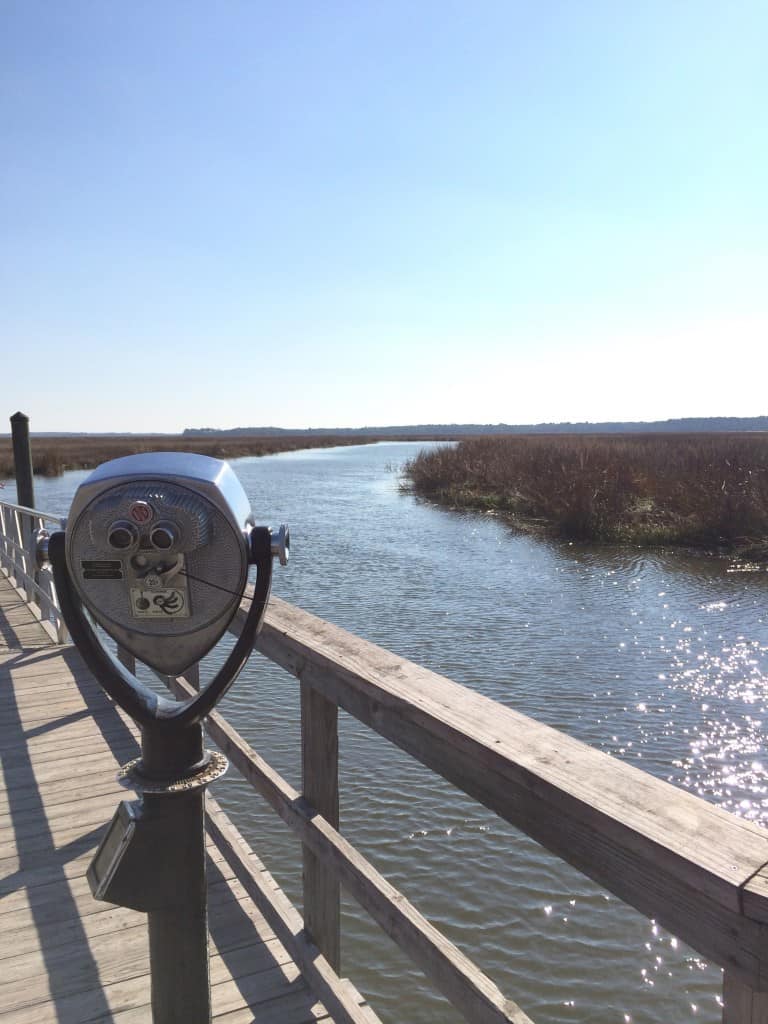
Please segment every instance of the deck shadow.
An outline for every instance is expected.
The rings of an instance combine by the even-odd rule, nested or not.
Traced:
[[[90,948],[64,868],[67,861],[95,844],[98,835],[92,829],[73,840],[64,849],[58,847],[47,817],[45,802],[38,783],[28,747],[25,756],[19,757],[20,748],[16,744],[13,757],[2,757],[4,783],[7,793],[8,809],[18,861],[17,884],[10,890],[4,885],[5,892],[26,887],[28,907],[36,932],[48,979],[48,998],[54,1005],[60,1024],[81,1024],[72,1014],[71,1002],[64,1000],[71,990],[71,975],[75,963],[84,983],[96,990],[96,1000],[106,1013],[109,1009],[101,988],[99,970]],[[47,927],[45,908],[55,899],[65,914],[73,920],[69,962],[64,964],[57,954],[56,928]],[[3,736],[17,738],[25,734],[15,691],[10,684],[0,687],[0,717],[3,721]],[[25,884],[26,868],[46,865],[46,884]],[[27,831],[25,824],[30,809],[34,809],[37,824],[32,834]],[[20,813],[18,794],[24,794],[24,815]],[[31,1002],[40,1001],[36,993],[30,991]]]
[[[0,649],[17,650],[21,650],[21,645],[18,639],[15,629],[10,622],[4,609],[0,606]]]
[[[265,1015],[271,1019],[275,1005],[287,999],[290,1003],[294,1014],[304,1008],[307,1021],[314,1020],[311,1009],[319,1001],[300,973],[289,979],[286,975],[286,968],[293,967],[291,957],[265,922],[261,928],[261,941],[253,942],[258,934],[254,923],[246,908],[255,906],[249,897],[239,901],[231,892],[227,897],[209,905],[210,953],[220,956],[245,1005],[253,1012],[253,1023],[257,1024]],[[222,881],[224,877],[219,867],[208,860],[209,891],[212,884]],[[223,887],[217,886],[218,893],[223,892]]]
[[[119,764],[125,756],[126,750],[133,751],[127,755],[132,758],[139,753],[139,744],[131,728],[123,719],[114,701],[106,695],[84,663],[76,648],[72,646],[62,650],[61,657],[69,670],[83,700],[85,707],[99,729],[106,744],[115,755]]]

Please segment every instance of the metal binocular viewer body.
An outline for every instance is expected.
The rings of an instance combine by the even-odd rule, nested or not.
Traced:
[[[250,654],[268,602],[273,555],[287,562],[290,535],[285,527],[276,532],[255,525],[246,494],[228,463],[199,455],[179,453],[153,453],[122,458],[103,464],[88,477],[75,494],[65,532],[52,535],[47,544],[63,614],[74,641],[103,688],[141,726],[145,749],[140,770],[148,780],[179,772],[179,749],[188,728],[199,724],[231,685]],[[177,676],[201,659],[223,635],[242,601],[251,564],[257,567],[256,585],[243,630],[220,671],[200,695],[179,703],[159,695],[136,679],[104,649],[86,615],[85,611],[124,649],[159,673]]]
[[[156,1024],[206,1024],[210,1019],[204,841],[204,787],[226,770],[224,755],[203,748],[202,722],[237,677],[253,648],[269,599],[273,558],[288,562],[289,530],[256,526],[246,494],[228,463],[200,455],[180,453],[152,453],[113,460],[97,468],[77,490],[65,529],[44,540],[64,618],[80,654],[105,691],[141,727],[141,756],[122,770],[123,779],[140,794],[140,800],[121,804],[87,872],[94,896],[149,913],[153,1019]],[[161,675],[181,675],[209,652],[227,630],[243,598],[251,565],[256,565],[256,584],[241,632],[219,671],[204,689],[181,702],[159,695],[130,672],[103,647],[90,620],[100,625],[119,646]]]

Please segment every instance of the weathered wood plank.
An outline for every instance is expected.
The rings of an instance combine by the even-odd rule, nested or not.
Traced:
[[[58,713],[60,708],[66,708],[69,712],[74,711],[79,707],[86,708],[81,688],[74,682],[66,688],[52,686],[44,688],[39,687],[33,684],[25,691],[18,687],[13,679],[14,691],[18,698],[18,703],[28,715],[48,712],[48,717],[55,717]],[[99,707],[107,707],[107,701],[97,694],[93,694],[94,702]]]
[[[37,788],[33,785],[21,787],[14,791],[12,806],[14,815],[38,808],[42,800],[50,815],[58,808],[70,804],[76,804],[88,799],[111,793],[118,798],[114,776],[116,773],[105,774],[103,769],[78,777],[76,784],[63,780],[53,781]],[[6,827],[12,827],[11,812],[11,802],[6,793],[0,790],[0,830]],[[125,797],[123,792],[119,797]]]
[[[47,733],[50,742],[38,743],[31,739],[26,747],[20,744],[14,744],[3,750],[3,767],[6,773],[13,769],[31,763],[37,766],[47,763],[61,763],[71,759],[73,747],[78,751],[86,749],[89,757],[112,753],[113,759],[120,763],[123,758],[132,759],[139,749],[135,740],[123,731],[116,731],[106,736],[99,730],[94,731],[94,720],[91,716],[83,723],[90,725],[91,734],[77,727],[80,723],[69,724],[66,728],[66,732]],[[73,790],[81,782],[81,778],[88,771],[78,772],[75,778],[68,781]],[[67,780],[57,779],[44,784],[51,787]]]
[[[74,956],[69,948],[59,947],[53,951],[39,952],[3,961],[3,967],[8,970],[7,981],[3,981],[3,1004],[7,1013],[38,1004],[50,995],[40,984],[40,979],[55,973],[62,974],[55,991],[57,1000],[87,992],[93,985],[93,969],[91,958]],[[253,923],[249,922],[245,925],[234,925],[228,932],[220,930],[220,941],[211,951],[211,968],[218,956],[220,963],[220,973],[235,977],[239,974],[271,970],[276,967],[290,967],[291,960],[281,943],[275,937],[256,946],[253,942]],[[125,928],[117,935],[104,937],[99,949],[99,968],[114,984],[147,975],[148,944],[146,922],[141,918],[133,927]],[[37,979],[34,988],[30,983],[30,979]]]
[[[92,797],[101,797],[111,793],[115,798],[115,806],[120,798],[125,798],[125,793],[119,793],[115,787],[114,773],[105,774],[103,770],[83,774],[74,788],[68,785],[66,780],[51,781],[44,786],[38,787],[32,785],[20,787],[14,794],[12,801],[0,788],[0,833],[4,828],[13,828],[13,816],[20,816],[44,803],[48,813],[56,815],[58,808],[66,804],[77,804],[88,800]]]
[[[271,1000],[258,1006],[257,1011],[243,1008],[218,1012],[216,1003],[219,995],[214,987],[212,993],[214,1002],[213,1011],[213,1021],[217,1024],[327,1024],[330,1020],[325,1008],[303,989]],[[93,1024],[147,1024],[147,1007],[139,1007],[112,1015],[95,1019]]]
[[[309,687],[301,685],[302,789],[304,798],[336,829],[339,824],[338,759],[338,707]],[[333,969],[338,973],[340,969],[341,947],[340,918],[340,889],[338,877],[305,845],[302,850],[303,864],[303,901],[305,925],[310,935]]]
[[[768,1024],[768,993],[759,993],[742,984],[740,980],[726,971],[723,978],[723,1005],[722,1024]]]
[[[24,703],[20,706],[0,713],[0,729],[4,729],[6,725],[12,725],[17,722],[25,732],[37,728],[46,723],[53,723],[64,716],[91,711],[103,711],[107,706],[100,701],[95,707],[89,708],[78,692],[78,697],[74,698],[66,696],[60,697],[56,696],[47,701],[36,703]]]
[[[78,689],[78,679],[66,671],[57,672],[48,667],[43,671],[32,675],[24,673],[19,667],[13,668],[6,665],[7,658],[0,657],[0,684],[12,683],[15,693],[24,700],[33,699],[38,694],[42,695],[62,693],[75,694]],[[51,662],[47,661],[44,665],[48,666]],[[62,662],[60,657],[56,663]]]
[[[68,804],[57,804],[52,808],[46,804],[44,814],[33,808],[15,812],[3,822],[0,828],[0,853],[10,843],[25,849],[34,849],[31,841],[41,835],[46,837],[46,841],[50,841],[50,834],[53,830],[57,836],[65,837],[70,834],[81,834],[83,830],[101,824],[106,825],[113,815],[122,796],[116,796],[113,789],[87,799]]]
[[[85,874],[91,854],[86,858],[82,858],[74,871],[62,878],[46,878],[5,895],[0,904],[0,925],[5,933],[16,932],[30,925],[37,927],[76,918],[82,918],[111,909],[113,905],[92,899],[90,889]],[[209,879],[209,889],[213,894],[218,886],[227,885],[227,893],[216,895],[217,900],[228,899],[229,895],[239,883],[234,883],[234,873],[216,847],[210,844],[208,857]],[[13,943],[0,947],[0,958],[16,955],[19,951]],[[72,898],[71,902],[60,900],[63,887]],[[239,888],[235,898],[241,899],[244,894]],[[58,942],[58,936],[54,934],[51,942]]]
[[[46,650],[26,650],[12,654],[0,653],[0,680],[12,680],[15,689],[18,685],[21,691],[33,690],[41,680],[48,686],[58,678],[62,685],[66,686],[80,680],[87,684],[90,677],[83,664],[71,656],[73,649],[68,647],[52,647]],[[99,695],[94,690],[94,696]]]
[[[32,906],[32,922],[27,911],[17,911],[9,917],[9,926],[2,920],[3,935],[8,938],[0,953],[0,963],[4,966],[8,957],[32,954],[43,946],[53,956],[59,948],[69,949],[71,955],[89,948],[100,961],[101,955],[110,945],[113,938],[122,934],[123,930],[140,924],[146,934],[146,918],[136,912],[91,899],[89,892],[69,901],[72,910],[60,910],[49,917],[41,913],[42,907],[36,899]],[[256,912],[244,890],[234,878],[228,878],[210,890],[210,922],[215,944],[219,929],[227,924],[229,919],[248,919],[251,932],[250,942],[255,946],[275,937],[273,930],[267,925],[262,915]]]
[[[12,1024],[38,1024],[42,1021],[88,1021],[103,1019],[127,1009],[142,1008],[148,1021],[150,987],[148,974],[142,973],[129,978],[107,982],[99,989],[93,987],[83,991],[57,996],[54,1003],[43,996],[38,1002],[14,1009]],[[249,1005],[256,1007],[261,1003],[279,997],[292,989],[302,989],[309,997],[309,989],[302,980],[296,967],[291,964],[277,964],[265,970],[245,974],[247,963],[240,964],[234,973],[222,958],[214,955],[211,959],[211,988],[215,1012],[223,1012]]]
[[[745,915],[768,924],[768,863],[757,871],[742,889],[742,905]]]
[[[95,750],[92,754],[86,745],[87,753],[82,753],[82,748],[78,747],[71,750],[69,759],[57,758],[44,760],[41,764],[34,767],[34,783],[41,787],[49,783],[63,781],[69,771],[71,777],[75,778],[81,775],[92,774],[102,771],[106,773],[112,772],[114,778],[120,763],[113,756],[110,763],[110,754],[100,750]],[[7,777],[8,773],[4,772],[3,776]]]

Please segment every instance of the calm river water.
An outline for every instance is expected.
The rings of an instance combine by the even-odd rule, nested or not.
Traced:
[[[260,522],[291,524],[291,565],[275,572],[275,593],[347,629],[749,818],[768,823],[768,759],[763,751],[768,690],[768,573],[724,559],[545,542],[516,534],[497,518],[442,511],[400,491],[398,470],[420,445],[397,443],[292,453],[234,463]],[[539,1024],[671,1024],[720,1022],[720,972],[646,918],[634,912],[344,714],[340,727],[342,831]],[[459,1019],[362,912],[345,902],[343,968],[388,1023],[448,1024]],[[221,708],[260,753],[296,785],[300,779],[298,693],[293,678],[255,656]],[[286,829],[233,772],[215,786],[215,793],[291,897],[300,903],[300,851]],[[37,506],[63,514],[84,472],[37,483]],[[1,495],[13,501],[12,484]]]

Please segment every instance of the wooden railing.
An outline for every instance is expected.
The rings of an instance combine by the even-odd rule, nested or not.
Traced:
[[[23,506],[0,502],[0,569],[11,581],[54,641],[64,643],[68,635],[56,596],[52,573],[49,567],[39,567],[37,563],[37,534],[48,526],[61,527],[61,518]]]
[[[340,885],[357,900],[468,1021],[478,1024],[530,1024],[530,1018],[356,851],[338,830],[338,709],[341,708],[635,908],[654,919],[724,970],[722,1024],[765,1024],[768,1019],[768,832],[728,812],[273,597],[258,642],[259,652],[295,676],[301,687],[302,789],[300,793],[267,764],[217,712],[206,721],[209,734],[243,776],[295,833],[303,844],[304,919],[286,903],[263,901],[264,881],[252,870],[242,838],[209,800],[209,830],[245,888],[271,916],[270,923],[313,982],[336,1020],[361,1024],[371,1019],[339,985]],[[42,601],[40,574],[31,561],[19,516],[29,515],[48,522],[56,518],[14,506],[1,506],[0,562],[27,594]],[[193,693],[195,679],[168,679],[168,683],[179,697]],[[241,629],[249,599],[247,595],[230,628],[235,634]],[[52,594],[45,618],[54,616]]]

